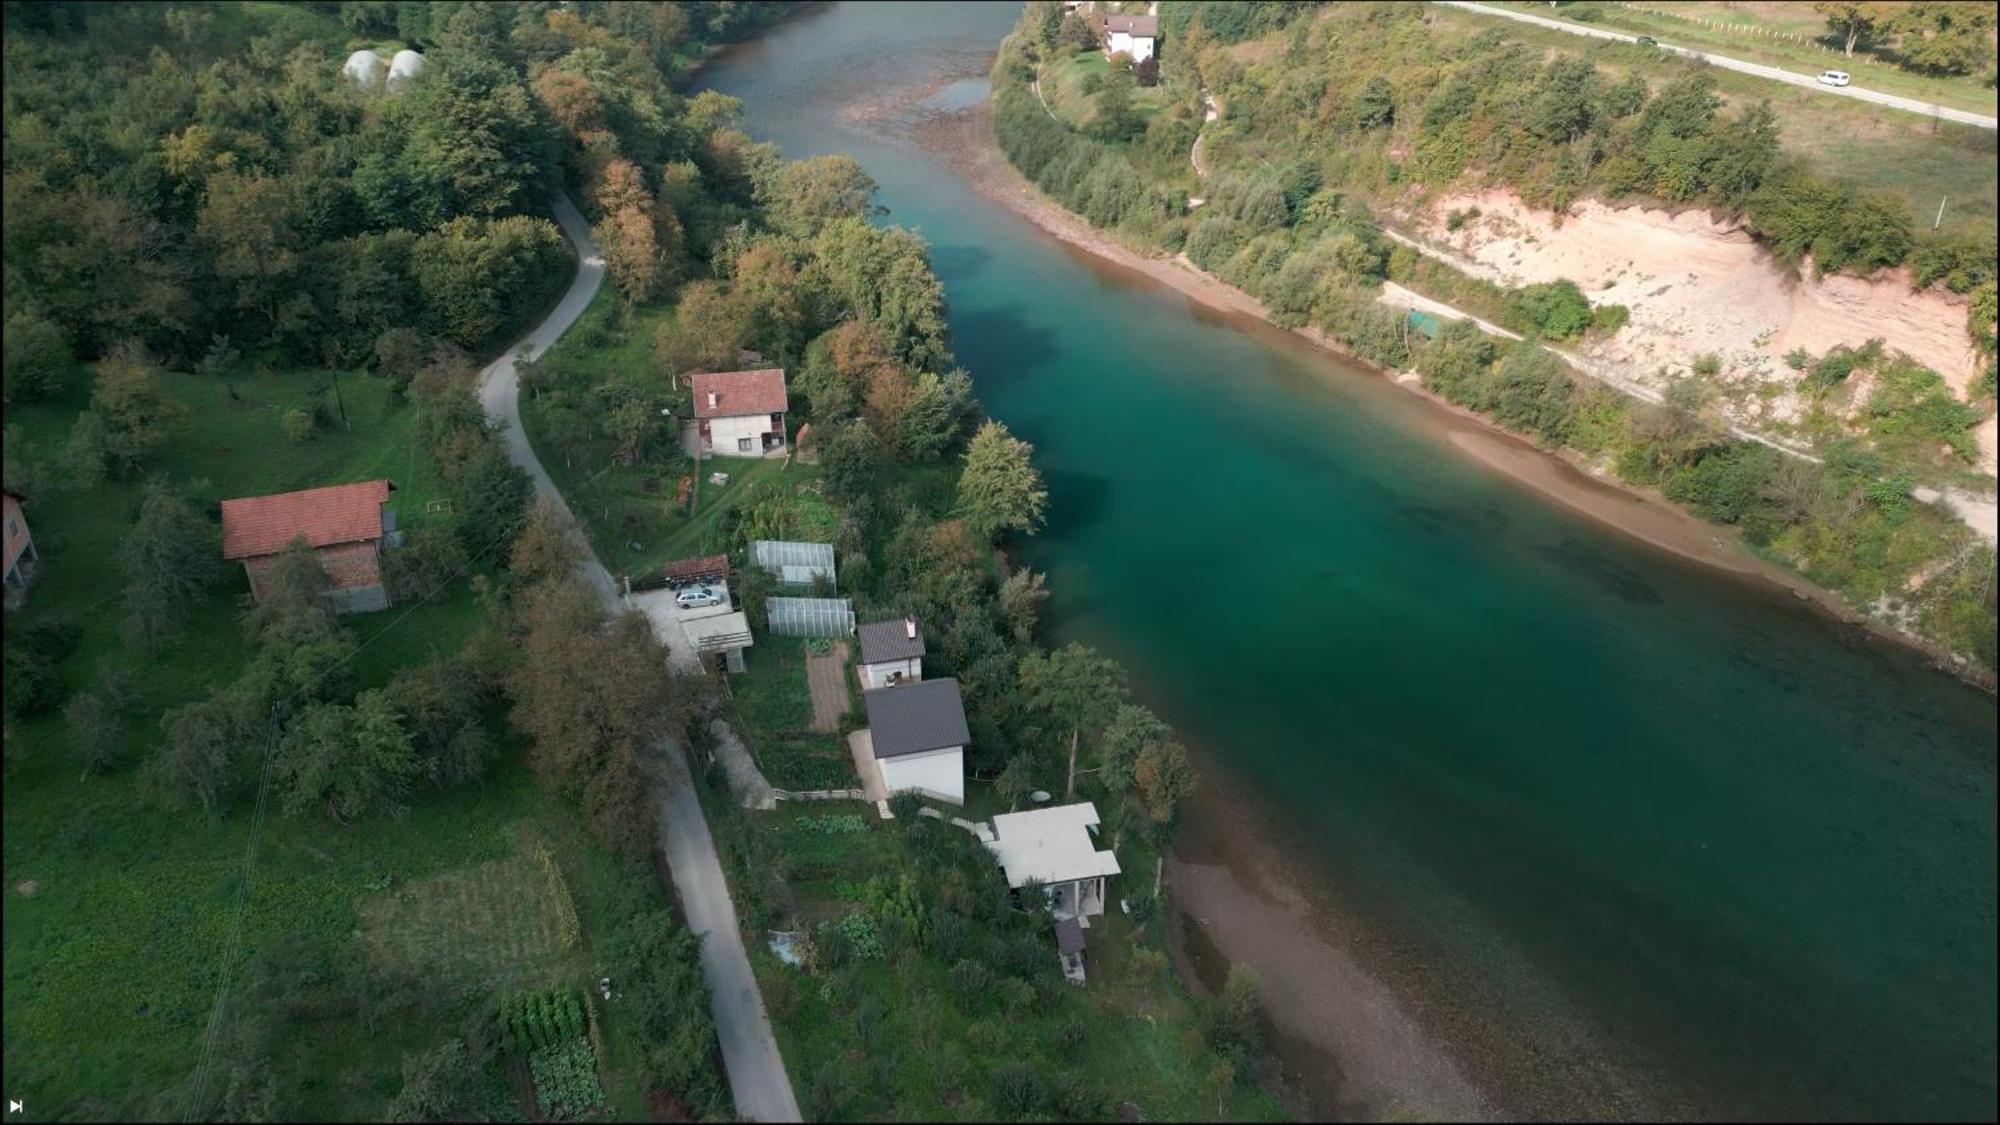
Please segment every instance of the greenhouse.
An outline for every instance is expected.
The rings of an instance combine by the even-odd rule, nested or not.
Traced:
[[[766,600],[768,629],[775,635],[805,637],[844,637],[854,633],[855,621],[849,598],[801,598],[773,597]]]
[[[754,564],[770,572],[785,585],[808,586],[822,578],[829,584],[836,584],[834,547],[830,544],[790,541],[757,540],[751,543],[751,557]]]

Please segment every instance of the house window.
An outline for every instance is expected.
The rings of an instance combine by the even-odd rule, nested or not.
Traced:
[[[749,437],[743,437],[738,439],[738,448],[739,452],[753,452],[753,439]]]

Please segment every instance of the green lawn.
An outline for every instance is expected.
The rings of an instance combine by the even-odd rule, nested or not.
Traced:
[[[81,642],[60,670],[73,692],[87,689],[107,670],[128,672],[138,700],[119,769],[81,780],[60,714],[7,724],[4,810],[6,1063],[16,1097],[37,1117],[179,1116],[183,1108],[152,1101],[191,1075],[226,954],[253,817],[247,798],[217,821],[152,808],[139,794],[134,768],[159,741],[159,714],[237,675],[247,657],[238,613],[248,585],[238,567],[197,608],[186,632],[150,655],[125,643],[117,549],[137,510],[141,481],[114,481],[87,492],[65,491],[46,470],[30,491],[29,517],[43,561],[40,579],[8,629],[64,617],[79,625]],[[492,984],[512,980],[594,981],[593,920],[633,892],[632,879],[599,851],[569,806],[542,793],[521,763],[524,748],[513,740],[486,781],[448,792],[419,791],[406,817],[341,828],[319,815],[268,814],[236,958],[232,1020],[270,1014],[241,996],[247,964],[276,943],[294,943],[335,968],[364,958],[422,972],[422,989],[371,1026],[334,1004],[340,979],[322,982],[311,1003],[286,1024],[271,1063],[285,1110],[332,1120],[377,1119],[400,1084],[401,1057],[449,1039]],[[377,380],[348,372],[339,380],[352,430],[334,420],[301,445],[282,435],[277,418],[287,408],[312,406],[310,373],[219,378],[169,373],[164,385],[193,415],[148,464],[207,503],[224,498],[388,476],[399,486],[393,504],[405,528],[454,517],[424,510],[440,486],[410,430],[414,412]],[[381,685],[399,668],[459,649],[484,612],[462,582],[434,600],[341,619],[362,644],[352,666],[358,687]],[[85,399],[80,386],[56,402],[9,406],[9,461],[47,463]],[[539,914],[550,884],[523,842],[545,840],[562,866],[584,924],[584,949],[551,954]],[[625,1120],[646,1114],[634,1047],[615,1010],[606,1012],[606,1089]],[[254,790],[255,754],[242,764],[243,790]],[[645,873],[635,878],[656,896],[657,883]]]
[[[1831,68],[1848,71],[1857,87],[1989,115],[1996,113],[1996,92],[1975,76],[1924,76],[1859,51],[1850,60],[1840,51],[1811,42],[1799,43],[1792,36],[1816,39],[1827,34],[1825,20],[1804,3],[1735,3],[1654,1],[1643,8],[1593,0],[1552,9],[1546,4],[1512,0],[1507,6],[1584,26],[1653,36],[1664,43],[1812,75]]]
[[[970,1000],[955,992],[946,963],[913,949],[861,966],[835,991],[807,971],[786,965],[767,949],[764,934],[752,934],[752,957],[802,1108],[815,1104],[820,1076],[848,1068],[857,1083],[833,1107],[829,1120],[986,1120],[995,1115],[991,1075],[1006,1063],[1023,1062],[1048,1086],[1091,1089],[1103,1100],[1087,1116],[1110,1118],[1119,1101],[1133,1100],[1148,1120],[1283,1120],[1279,1107],[1246,1076],[1228,1089],[1220,1106],[1208,1086],[1193,1005],[1160,960],[1138,965],[1132,951],[1158,948],[1158,936],[1146,934],[1135,945],[1130,920],[1107,914],[1088,931],[1090,984],[1083,988],[1062,987],[1019,1013],[1006,1013],[990,995]],[[774,837],[791,871],[791,900],[776,925],[792,930],[857,910],[870,876],[891,868],[907,825],[862,815],[862,832],[813,831],[810,822],[866,807],[843,804],[784,806],[753,823]],[[1006,893],[996,867],[991,879],[974,893]],[[1073,1025],[1080,1039],[1065,1044],[1064,1029]]]
[[[1087,78],[1094,75],[1100,84],[1110,71],[1110,61],[1097,49],[1072,55],[1045,67],[1041,76],[1042,96],[1051,110],[1072,128],[1086,131],[1096,110],[1097,96],[1083,92]],[[1148,124],[1170,104],[1165,86],[1133,88],[1132,104],[1140,119]]]
[[[613,574],[639,574],[678,558],[725,551],[734,543],[732,516],[769,491],[788,488],[801,498],[806,524],[799,537],[831,536],[831,511],[815,495],[818,468],[796,460],[724,457],[703,459],[699,473],[664,430],[639,464],[623,465],[613,460],[614,442],[599,433],[567,442],[556,440],[548,412],[534,395],[523,395],[522,420],[541,459],[583,525],[598,556]],[[652,360],[652,339],[660,327],[674,322],[672,308],[643,307],[627,310],[609,287],[601,291],[576,327],[546,355],[576,373],[585,386],[625,383],[671,401],[677,418],[687,414],[687,390],[671,388]],[[676,502],[681,478],[694,476],[692,517]],[[711,477],[717,472],[727,474],[727,484],[714,484]]]

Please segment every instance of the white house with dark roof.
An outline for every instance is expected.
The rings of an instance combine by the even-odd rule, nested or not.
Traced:
[[[862,693],[869,725],[865,737],[887,794],[909,791],[957,805],[964,804],[963,750],[970,738],[957,679],[948,678],[904,683]]]
[[[907,681],[920,681],[922,677],[922,658],[925,654],[925,644],[917,623],[913,616],[861,625],[858,630],[860,654],[857,672],[863,691],[888,687]]]
[[[1042,887],[1058,922],[1071,918],[1086,928],[1090,917],[1104,914],[1107,877],[1121,872],[1115,852],[1098,848],[1095,831],[1101,822],[1093,803],[1080,803],[999,815],[992,817],[992,840],[987,843],[1004,869],[1010,887],[1017,890],[1034,883]]]
[[[1152,15],[1109,15],[1105,20],[1103,53],[1108,57],[1121,53],[1127,54],[1136,64],[1154,56],[1158,35],[1158,18]]]

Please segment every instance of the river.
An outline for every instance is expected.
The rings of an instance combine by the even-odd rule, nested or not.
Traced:
[[[1052,630],[1113,652],[1198,751],[1205,789],[1182,836],[1174,884],[1203,894],[1184,919],[1198,963],[1246,959],[1262,971],[1285,1058],[1322,1113],[1863,1118],[1992,1118],[1996,1112],[1996,718],[1993,700],[1766,586],[1701,568],[1560,509],[1453,448],[1451,419],[1431,403],[1285,334],[1246,325],[1066,247],[971,188],[949,162],[916,142],[923,123],[982,101],[986,65],[1018,9],[1001,4],[832,4],[712,62],[700,84],[744,99],[747,130],[796,156],[849,151],[878,179],[888,219],[924,233],[950,302],[953,347],[991,413],[1037,447],[1054,518],[1021,553],[1050,576]],[[1316,950],[1280,940],[1284,925],[1303,927]],[[1452,1088],[1460,1078],[1480,1092],[1476,1108]]]

